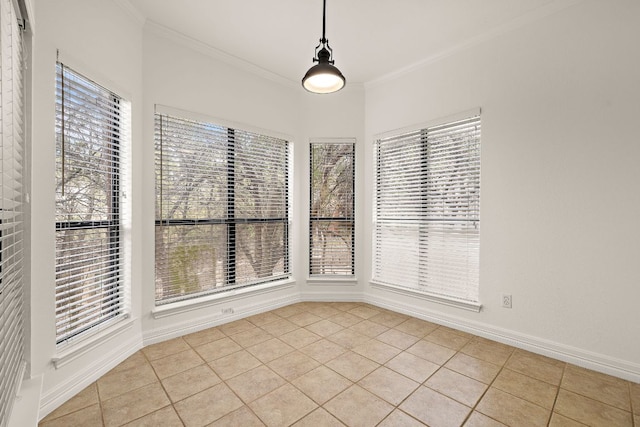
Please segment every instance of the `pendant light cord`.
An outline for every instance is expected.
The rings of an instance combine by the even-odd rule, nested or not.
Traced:
[[[324,43],[328,42],[327,41],[325,36],[326,18],[326,0],[323,0],[323,23],[322,38],[321,42]]]

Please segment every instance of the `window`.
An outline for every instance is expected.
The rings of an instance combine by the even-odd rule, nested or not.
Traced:
[[[289,277],[289,144],[285,140],[237,129],[160,114],[155,115],[156,177],[156,303],[161,304],[239,287],[255,285]]]
[[[377,154],[375,216],[374,282],[410,289],[450,302],[459,301],[464,308],[478,309],[479,264],[480,138],[481,123],[479,114],[464,119],[384,137],[377,140],[376,149]]]
[[[89,80],[61,63],[57,63],[56,96],[56,243],[56,344],[68,342],[78,335],[97,330],[97,326],[124,315],[123,301],[122,198],[122,181],[121,164],[124,153],[123,143],[128,140],[129,105],[112,92]]]
[[[347,141],[335,141],[330,142],[312,142],[310,148],[310,251],[310,276],[334,275],[349,276],[354,275],[354,177],[355,143]]]
[[[19,22],[19,12],[11,1],[3,0],[0,4],[0,79],[1,83],[0,102],[0,309],[0,425],[7,425],[18,388],[23,376],[25,366],[23,321],[24,315],[23,301],[24,273],[23,267],[24,245],[24,211],[23,207],[25,190],[23,186],[24,173],[24,99],[23,84],[24,76],[23,49],[23,31]]]

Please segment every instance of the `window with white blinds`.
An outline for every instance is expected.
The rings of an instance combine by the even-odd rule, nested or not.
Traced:
[[[231,289],[259,284],[289,277],[289,145],[286,140],[219,125],[160,114],[155,114],[156,205],[156,304],[162,304]]]
[[[56,342],[61,344],[92,331],[112,320],[125,316],[124,305],[122,223],[122,164],[125,151],[123,146],[128,139],[129,105],[119,96],[88,79],[61,63],[57,63],[56,86],[56,271],[55,277],[56,319]]]
[[[310,147],[310,194],[309,257],[310,276],[322,276],[329,275],[354,276],[354,196],[355,144],[351,141],[332,141],[330,142],[311,142]]]
[[[24,345],[25,338],[23,325],[24,317],[23,299],[24,275],[23,259],[24,253],[24,164],[24,83],[23,31],[19,22],[19,11],[14,8],[14,3],[10,0],[0,0],[0,177],[1,204],[0,209],[0,426],[7,426],[16,394],[23,376],[25,364]]]
[[[378,283],[410,289],[446,300],[461,301],[471,307],[478,306],[479,282],[480,174],[480,149],[481,121],[478,115],[468,118],[378,139],[376,144],[375,239],[373,280]]]

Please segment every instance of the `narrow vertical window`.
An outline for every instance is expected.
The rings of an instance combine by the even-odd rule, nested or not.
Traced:
[[[61,344],[90,331],[110,320],[123,315],[122,229],[121,188],[121,161],[124,138],[123,123],[128,122],[128,105],[118,96],[62,64],[58,62],[56,84],[56,223],[56,341]]]
[[[25,334],[23,325],[24,313],[24,242],[24,155],[25,151],[24,130],[24,74],[23,29],[24,21],[20,19],[16,2],[1,0],[0,5],[0,201],[0,411],[0,425],[7,425],[26,364],[24,350]]]
[[[310,143],[310,191],[309,258],[309,276],[327,276],[331,275],[350,276],[355,275],[354,253],[354,186],[355,142],[348,141],[314,142]]]
[[[252,286],[289,277],[289,143],[285,140],[243,130],[156,113],[155,121],[156,179],[156,304],[163,304],[240,287]]]
[[[409,289],[450,301],[458,301],[469,309],[478,309],[479,279],[480,178],[480,117],[475,115],[467,118],[381,138],[376,141],[376,161],[374,281],[380,283]]]

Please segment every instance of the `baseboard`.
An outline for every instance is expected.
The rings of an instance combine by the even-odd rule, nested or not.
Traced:
[[[74,396],[141,348],[142,348],[142,337],[137,335],[121,343],[114,349],[106,353],[97,360],[77,371],[63,382],[43,394],[40,401],[40,411],[39,418],[40,420],[69,399]]]
[[[274,298],[258,303],[235,306],[232,313],[224,314],[221,311],[214,314],[209,314],[178,323],[174,323],[170,326],[162,328],[157,328],[143,333],[143,345],[145,346],[192,333],[205,329],[227,323],[295,303],[300,301],[299,295],[297,294]]]
[[[625,379],[633,382],[640,383],[640,364],[615,358],[533,336],[494,326],[434,311],[405,303],[399,303],[395,300],[377,295],[365,294],[364,301],[373,305],[449,327],[471,333],[482,337],[576,365],[599,372]]]

